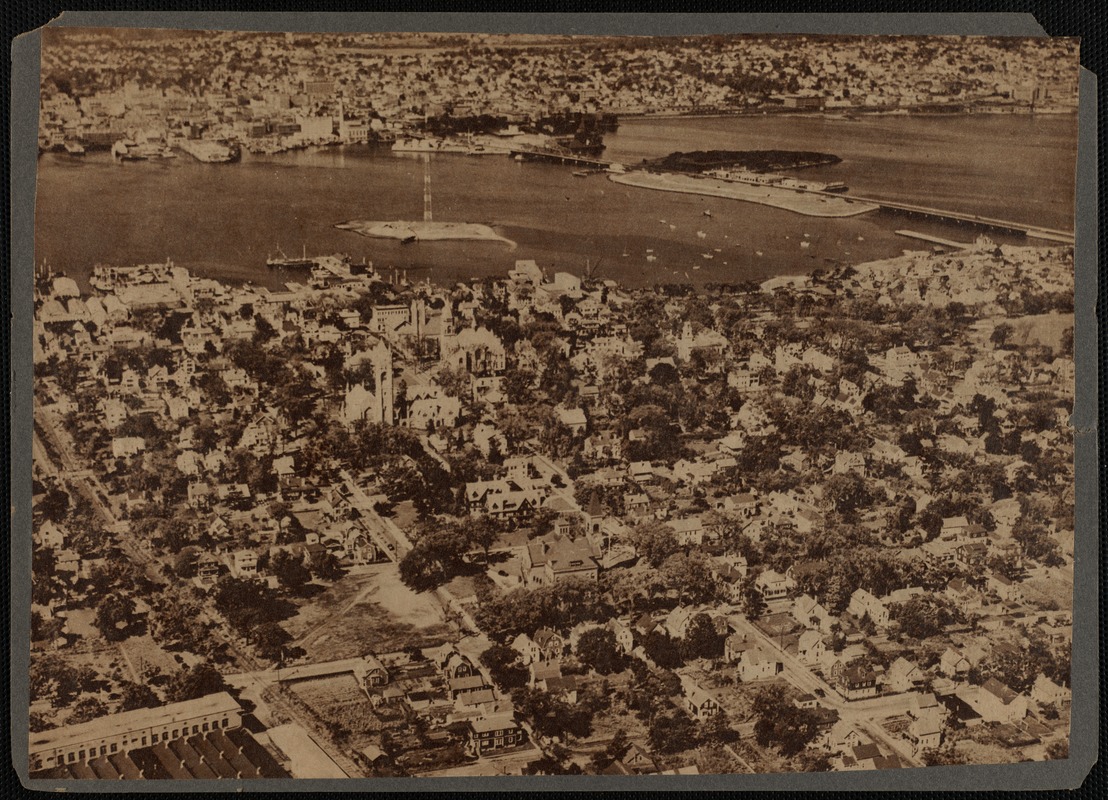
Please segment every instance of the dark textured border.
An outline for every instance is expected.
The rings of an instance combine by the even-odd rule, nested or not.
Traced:
[[[1082,73],[1078,186],[1076,343],[1078,382],[1075,409],[1077,477],[1077,536],[1075,559],[1075,597],[1074,694],[1085,700],[1074,705],[1069,761],[999,766],[946,767],[878,773],[640,778],[574,778],[406,779],[230,783],[209,781],[165,782],[128,785],[71,781],[32,783],[31,788],[103,793],[230,790],[299,791],[314,790],[417,791],[427,789],[459,791],[522,790],[660,790],[783,789],[804,790],[1039,789],[1078,787],[1097,756],[1098,647],[1092,632],[1098,629],[1097,484],[1097,378],[1099,333],[1095,316],[1097,232],[1096,79],[1088,72]],[[948,33],[1042,35],[1044,31],[1030,15],[943,14],[769,14],[735,15],[443,14],[429,15],[405,13],[304,15],[291,12],[239,15],[192,11],[174,15],[144,10],[126,13],[86,12],[67,14],[54,24],[293,30],[460,30],[651,34],[718,32]],[[21,38],[13,44],[13,60],[20,69],[11,83],[11,266],[11,294],[0,311],[11,309],[10,298],[17,299],[11,334],[11,418],[10,464],[30,464],[30,322],[28,305],[33,257],[34,150],[38,91],[38,34]],[[29,536],[11,541],[11,700],[18,713],[10,728],[13,751],[26,752],[27,729],[22,720],[27,696],[29,565]],[[1089,53],[1089,47],[1102,43],[1103,29],[1088,30],[1089,17],[1097,13],[1091,2],[1082,21],[1064,7],[1034,8],[1051,35],[1085,35],[1082,63],[1098,68],[1103,52]],[[29,531],[30,473],[12,469],[13,530]],[[4,13],[10,35],[50,19],[50,3]],[[14,759],[20,782],[9,769],[5,794],[15,795],[25,783],[25,760]],[[881,10],[870,3],[855,5],[859,11],[904,11],[906,3],[889,3]],[[1102,785],[1098,769],[1087,787],[1094,790]]]

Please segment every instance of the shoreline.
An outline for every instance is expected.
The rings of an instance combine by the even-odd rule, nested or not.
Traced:
[[[624,185],[661,191],[708,196],[753,203],[782,209],[806,216],[826,218],[842,218],[856,216],[878,210],[879,206],[869,203],[852,201],[844,197],[769,186],[762,186],[668,173],[662,174],[639,172],[609,174],[609,180]]]

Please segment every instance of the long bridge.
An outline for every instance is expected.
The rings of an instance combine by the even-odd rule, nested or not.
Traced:
[[[581,155],[567,149],[558,149],[521,146],[511,149],[510,153],[512,157],[520,156],[523,160],[544,161],[554,163],[575,165],[588,167],[592,169],[609,169],[615,162],[590,156]]]
[[[922,217],[969,226],[995,230],[1058,243],[1072,245],[1075,240],[1074,232],[1007,220],[901,202],[850,195],[851,200],[878,206],[879,210],[911,216]],[[607,170],[617,163],[597,157],[576,154],[571,151],[521,146],[511,150],[512,157],[519,156],[526,160],[544,161],[554,163],[575,165],[597,170]],[[789,186],[790,191],[807,192],[843,199],[843,194]]]
[[[923,217],[1001,231],[1064,244],[1074,245],[1075,235],[1071,232],[1034,225],[959,212],[905,203],[862,197],[851,195],[854,200],[878,205],[881,210],[912,216]]]

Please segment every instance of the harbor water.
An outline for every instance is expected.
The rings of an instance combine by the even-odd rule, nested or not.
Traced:
[[[904,228],[955,241],[972,241],[978,230],[879,212],[843,219],[821,219],[736,200],[662,192],[616,184],[600,173],[581,179],[569,166],[518,162],[507,156],[432,155],[430,163],[433,220],[485,224],[513,243],[458,241],[404,243],[365,237],[333,227],[346,220],[416,220],[424,218],[424,158],[358,144],[271,155],[245,155],[239,164],[202,164],[189,157],[119,163],[106,153],[46,153],[40,158],[36,204],[36,258],[86,283],[95,263],[128,264],[171,260],[199,274],[278,287],[303,276],[268,270],[264,262],[280,248],[289,255],[342,253],[371,260],[380,269],[407,270],[408,277],[444,283],[503,273],[518,259],[535,259],[546,271],[592,272],[631,286],[678,282],[742,282],[895,256],[928,245],[896,234]],[[816,150],[840,155],[843,163],[796,172],[806,180],[846,182],[850,195],[872,197],[1072,230],[1076,148],[1075,116],[1003,115],[867,116],[857,120],[777,116],[623,121],[618,132],[607,137],[606,158],[630,165],[675,151],[762,149]],[[989,233],[996,241],[1034,241]]]

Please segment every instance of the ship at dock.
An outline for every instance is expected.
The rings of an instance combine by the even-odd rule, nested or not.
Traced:
[[[288,257],[279,247],[277,250],[277,257],[271,255],[267,257],[266,266],[271,269],[310,269],[316,265],[316,259],[307,257],[305,246],[301,257]]]

